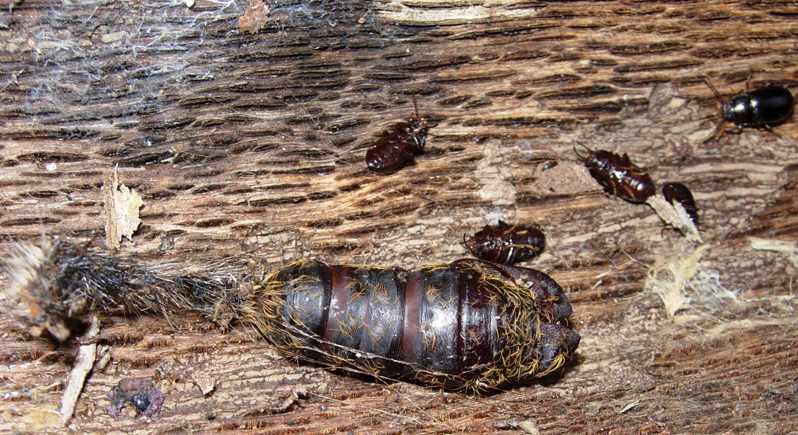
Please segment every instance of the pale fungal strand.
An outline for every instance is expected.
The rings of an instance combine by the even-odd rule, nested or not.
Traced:
[[[678,201],[672,204],[668,201],[660,194],[654,194],[645,201],[657,214],[662,219],[664,223],[673,227],[680,231],[690,242],[697,243],[704,243],[695,224],[690,216],[684,208]]]

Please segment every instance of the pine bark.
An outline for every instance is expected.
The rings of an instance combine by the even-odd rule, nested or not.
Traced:
[[[287,361],[247,329],[222,332],[200,319],[104,318],[98,342],[110,355],[110,363],[89,376],[69,428],[82,433],[256,430],[260,433],[366,432],[371,433],[522,433],[533,424],[543,433],[787,433],[798,424],[798,393],[793,382],[798,364],[798,316],[793,292],[798,256],[794,250],[753,250],[749,237],[795,243],[798,238],[798,130],[794,118],[770,131],[749,129],[704,143],[718,120],[718,102],[704,82],[705,76],[726,96],[768,83],[797,88],[798,6],[793,2],[687,2],[273,1],[247,11],[246,1],[142,2],[27,0],[6,5],[0,14],[0,228],[4,242],[39,239],[43,233],[70,236],[103,250],[103,181],[118,166],[119,181],[142,195],[141,227],[118,251],[148,261],[178,258],[188,262],[233,256],[257,257],[272,268],[294,259],[404,267],[451,261],[468,255],[462,238],[497,220],[540,224],[548,239],[543,256],[523,264],[550,273],[567,291],[574,310],[570,322],[583,338],[577,356],[564,372],[533,386],[485,397],[443,393],[408,384],[382,385]],[[698,204],[704,248],[688,304],[671,319],[661,299],[646,289],[647,275],[696,251],[678,232],[666,229],[651,208],[604,195],[572,150],[578,144],[627,154],[660,184],[678,180],[691,188]],[[32,337],[21,322],[2,314],[0,344],[0,431],[60,432],[60,397],[79,346],[75,339],[58,346],[48,337]],[[415,114],[414,104],[431,123],[425,151],[413,164],[387,176],[366,170],[364,153],[383,131]],[[135,416],[129,406],[118,421],[109,416],[109,391],[123,378],[151,378],[166,398],[157,421]]]

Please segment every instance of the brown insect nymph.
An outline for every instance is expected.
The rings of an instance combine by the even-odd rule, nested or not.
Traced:
[[[610,151],[600,150],[593,150],[583,145],[587,152],[582,155],[575,147],[574,150],[588,169],[591,176],[603,187],[605,192],[615,195],[631,203],[642,203],[655,193],[655,184],[647,172],[632,163],[626,153],[621,156]]]
[[[417,108],[415,116],[394,125],[392,131],[385,131],[377,142],[366,152],[366,162],[369,169],[376,172],[392,172],[409,163],[413,162],[416,154],[421,154],[424,150],[426,136],[429,125],[427,120],[419,116]]]

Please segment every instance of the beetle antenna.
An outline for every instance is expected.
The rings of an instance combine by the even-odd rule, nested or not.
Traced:
[[[582,154],[576,147],[572,147],[574,151],[581,160],[587,160],[587,156]],[[593,152],[593,150],[588,147],[580,142],[577,142],[578,145],[582,147],[589,152]]]
[[[717,123],[714,131],[712,135],[705,139],[702,143],[707,143],[713,140],[717,140],[723,135],[726,121],[724,119],[720,119]],[[703,76],[704,81],[707,85],[712,91],[718,100],[721,105],[723,104],[723,98],[708,78]]]
[[[723,97],[721,95],[707,77],[703,77],[704,81],[712,91],[715,95],[718,100],[722,102],[723,101]]]
[[[416,119],[420,118],[418,108],[416,96],[416,94],[413,94],[412,97],[416,118]]]

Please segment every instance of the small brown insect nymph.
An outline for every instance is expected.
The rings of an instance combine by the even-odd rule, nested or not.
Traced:
[[[543,251],[545,244],[545,237],[540,228],[534,225],[510,225],[500,220],[497,226],[486,225],[481,231],[466,239],[465,244],[472,254],[481,259],[504,264],[510,264],[534,258]]]
[[[429,125],[427,120],[419,116],[416,106],[416,115],[405,121],[399,122],[393,126],[393,131],[386,131],[372,148],[367,149],[366,162],[369,169],[376,172],[392,172],[415,160],[415,155],[423,153],[427,131]]]
[[[588,169],[592,177],[604,188],[605,192],[615,195],[631,203],[642,203],[655,193],[655,185],[648,173],[632,163],[626,153],[621,156],[613,152],[602,150],[595,151],[583,145],[587,152],[582,155],[575,147],[574,150]]]

